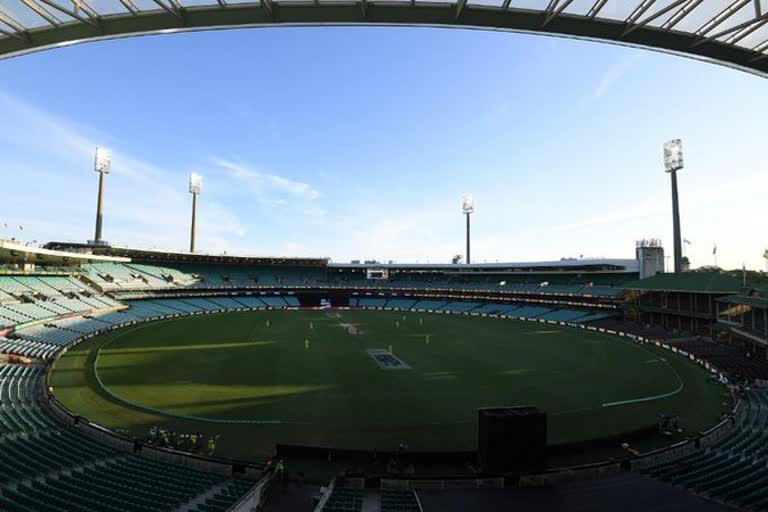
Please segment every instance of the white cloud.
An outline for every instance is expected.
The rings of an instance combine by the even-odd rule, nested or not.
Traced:
[[[620,59],[601,75],[595,86],[585,98],[583,103],[587,103],[599,100],[624,77],[627,72],[643,57],[643,51],[638,50],[628,51],[625,56]]]
[[[309,184],[282,176],[258,171],[248,166],[225,159],[213,159],[216,165],[228,171],[230,175],[245,182],[257,195],[259,199],[269,204],[287,204],[287,199],[274,198],[276,196],[288,196],[288,198],[312,201],[320,197],[320,193]]]

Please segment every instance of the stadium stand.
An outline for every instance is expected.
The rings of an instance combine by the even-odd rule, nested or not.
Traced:
[[[564,511],[593,512],[644,512],[660,510],[667,512],[725,512],[734,509],[692,495],[680,488],[645,477],[632,474],[623,474],[595,479],[578,479],[572,482],[565,482],[542,488],[469,489],[417,490],[423,512],[508,511],[560,512]]]
[[[421,512],[421,508],[415,494],[412,490],[396,490],[386,489],[382,491],[381,502],[381,512]]]
[[[95,441],[72,428],[60,423],[40,403],[39,390],[44,374],[43,367],[4,365],[0,367],[0,442],[4,455],[0,460],[0,509],[11,511],[31,511],[48,510],[61,512],[78,511],[175,511],[200,495],[217,491],[197,508],[205,512],[224,511],[255,485],[253,481],[238,481],[191,468],[154,461],[121,452]]]
[[[355,489],[342,487],[334,487],[333,491],[323,507],[321,512],[357,512],[362,511],[363,501],[363,491],[359,489]]]
[[[714,446],[701,450],[682,458],[654,467],[646,472],[651,476],[684,487],[711,499],[745,509],[758,510],[768,510],[768,449],[765,442],[768,437],[768,390],[744,390],[742,396],[744,407],[734,434]]]
[[[349,299],[350,306],[472,314],[487,314],[620,328],[628,324],[616,318],[615,303],[630,275],[597,275],[479,276],[401,272],[384,283],[368,280],[363,273],[322,268],[184,264],[114,263],[88,263],[82,271],[58,275],[0,275],[0,327],[14,330],[0,335],[0,353],[16,354],[44,361],[53,359],[59,351],[77,342],[82,336],[129,322],[162,317],[238,309],[299,307],[301,287],[321,286],[323,290],[354,286],[356,295]],[[253,486],[253,481],[229,479],[199,470],[153,461],[107,447],[53,417],[39,395],[45,368],[37,362],[31,366],[0,365],[0,441],[9,457],[0,460],[0,510],[187,510],[209,512],[226,510]],[[768,454],[759,444],[768,438],[768,394],[749,390],[745,394],[746,409],[736,435],[687,459],[649,470],[653,478],[675,483],[717,500],[758,510],[768,506],[766,465]],[[696,355],[737,377],[768,380],[765,366],[729,346],[699,338],[670,339],[669,330],[637,323],[637,332],[661,334],[672,346]],[[362,510],[363,496],[361,490],[335,488],[322,510],[333,512]],[[382,512],[412,512],[420,509],[413,491],[386,491],[381,496]],[[725,485],[729,474],[738,485],[738,493]],[[418,290],[384,293],[385,288]],[[463,292],[478,291],[495,293],[482,295]],[[447,292],[423,293],[435,289]]]

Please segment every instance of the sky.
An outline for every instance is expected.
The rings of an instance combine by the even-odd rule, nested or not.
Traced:
[[[372,27],[285,27],[172,34],[87,43],[0,61],[0,235],[32,242],[92,240],[98,178],[92,167],[97,145],[113,149],[113,167],[105,182],[104,238],[114,244],[183,251],[188,246],[191,199],[186,187],[190,171],[204,175],[203,191],[198,200],[198,250],[206,253],[328,257],[337,262],[359,259],[404,262],[446,262],[464,250],[463,193],[474,193],[477,209],[471,220],[473,262],[556,260],[566,256],[633,258],[636,239],[659,238],[672,254],[670,182],[662,163],[662,143],[673,138],[683,139],[685,168],[678,174],[685,250],[694,267],[716,263],[729,268],[765,269],[764,251],[768,246],[766,133],[768,80],[717,65],[650,51],[554,37],[460,29]]]

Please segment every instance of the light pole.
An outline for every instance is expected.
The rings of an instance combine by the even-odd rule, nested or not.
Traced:
[[[97,208],[95,232],[94,242],[97,244],[101,243],[102,239],[103,215],[103,198],[104,176],[110,173],[112,158],[112,154],[110,150],[106,148],[96,148],[94,163],[94,171],[99,173],[99,181],[97,201]]]
[[[673,219],[674,259],[673,264],[674,272],[678,273],[682,271],[682,245],[677,180],[676,173],[683,168],[683,162],[682,143],[680,139],[674,139],[664,144],[664,160],[665,172],[670,173],[671,179],[672,197]]]
[[[189,181],[189,191],[192,195],[192,213],[191,224],[190,247],[190,252],[195,252],[196,222],[196,201],[197,195],[202,191],[202,176],[194,172],[190,174]]]
[[[474,213],[475,209],[474,204],[474,198],[472,194],[465,194],[463,198],[462,209],[463,212],[466,216],[466,264],[471,264],[470,239],[470,216]]]

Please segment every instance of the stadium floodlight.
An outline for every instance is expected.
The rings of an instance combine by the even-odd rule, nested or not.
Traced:
[[[190,245],[190,252],[195,252],[196,228],[196,202],[197,196],[202,192],[202,176],[196,172],[192,172],[189,177],[189,191],[192,195],[192,215],[191,222]]]
[[[470,256],[471,256],[470,249],[470,217],[475,211],[475,205],[474,196],[471,194],[466,194],[463,196],[462,207],[462,211],[466,218],[466,263],[470,265],[471,261]]]
[[[110,173],[112,161],[112,151],[106,148],[97,147],[94,160],[94,171],[99,173],[99,183],[97,201],[97,210],[94,243],[99,245],[102,241],[103,213],[103,198],[104,176]]]
[[[465,194],[463,197],[462,207],[463,213],[468,214],[474,213],[474,196],[471,194]]]
[[[682,141],[679,139],[675,139],[664,143],[664,163],[666,172],[675,172],[683,168],[683,162]]]
[[[112,158],[112,153],[110,149],[106,148],[97,147],[95,155],[94,164],[94,168],[95,172],[104,174],[108,174],[111,170]]]
[[[664,161],[665,171],[670,174],[671,178],[673,217],[674,267],[674,272],[678,273],[682,271],[682,243],[680,221],[677,177],[677,172],[683,168],[683,162],[682,141],[679,139],[674,139],[664,143]]]
[[[194,172],[189,175],[189,192],[193,194],[200,194],[202,189],[202,176],[199,174]]]

